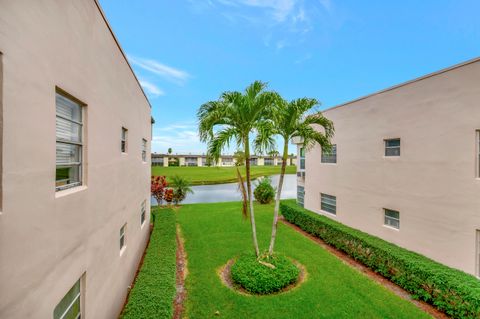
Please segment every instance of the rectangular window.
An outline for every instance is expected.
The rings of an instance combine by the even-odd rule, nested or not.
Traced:
[[[322,210],[329,213],[337,215],[336,214],[336,196],[329,195],[321,193],[321,210]]]
[[[399,229],[400,223],[399,216],[399,212],[397,211],[392,210],[388,209],[384,209],[384,225],[387,226],[394,228]]]
[[[143,225],[146,219],[146,202],[145,199],[142,203],[141,208],[141,225]]]
[[[265,158],[264,161],[264,165],[267,166],[273,166],[274,164],[274,158]]]
[[[321,163],[337,163],[337,148],[335,143],[332,147],[330,152],[322,152],[321,159]]]
[[[120,239],[119,241],[121,253],[126,246],[126,224],[125,224],[121,227],[120,232]]]
[[[391,157],[394,156],[400,156],[400,139],[398,138],[394,139],[389,139],[385,140],[385,156]]]
[[[477,130],[476,133],[476,162],[477,178],[480,178],[480,130]]]
[[[300,206],[304,207],[304,187],[302,186],[297,186],[297,202]]]
[[[147,161],[147,141],[146,139],[142,139],[142,161],[145,162]]]
[[[57,92],[56,95],[56,189],[57,191],[81,185],[82,183],[82,150],[83,146],[82,141],[83,130],[82,113],[82,105],[75,101]]]
[[[126,153],[127,151],[127,138],[128,130],[126,128],[122,127],[121,140],[121,151],[122,153]]]
[[[480,278],[480,230],[476,230],[476,239],[475,237],[476,243],[476,259],[475,257],[476,265],[476,276]]]
[[[305,169],[305,151],[303,147],[301,147],[300,150],[300,169],[303,170]]]
[[[82,318],[81,303],[81,282],[79,279],[57,305],[54,309],[53,318],[57,319]]]

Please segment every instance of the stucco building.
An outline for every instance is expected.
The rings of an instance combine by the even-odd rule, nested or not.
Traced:
[[[323,154],[318,146],[304,153],[301,142],[297,140],[300,162],[298,169],[298,201],[308,209],[406,248],[415,251],[442,263],[475,275],[480,276],[480,57],[326,110],[322,113],[334,122],[336,134],[333,140],[335,151],[329,154]]]
[[[171,166],[195,166],[199,167],[212,166],[222,166],[226,167],[231,166],[235,166],[236,162],[236,158],[232,155],[221,155],[218,161],[209,160],[205,154],[162,154],[152,153],[152,166],[162,166],[166,167]],[[277,166],[282,164],[282,158],[279,156],[270,156],[252,155],[250,161],[252,166]],[[288,159],[287,165],[296,165],[296,156],[289,156]]]
[[[0,1],[0,139],[1,143],[0,236],[0,318],[116,318],[121,310],[149,236],[151,111],[149,103],[110,28],[96,0],[45,0],[41,1]]]

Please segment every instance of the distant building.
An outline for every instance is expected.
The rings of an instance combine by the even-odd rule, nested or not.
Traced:
[[[300,162],[298,169],[298,202],[306,208],[340,222],[382,238],[403,247],[417,252],[449,266],[480,277],[480,58],[466,62],[381,91],[329,109],[321,113],[334,122],[336,132],[333,141],[335,148],[327,155],[317,146],[305,153],[301,140],[296,140]]]
[[[0,1],[0,263],[0,319],[38,318],[118,318],[149,237],[150,197],[150,172],[151,108],[96,0],[45,0],[41,1]]]
[[[218,161],[209,163],[208,157],[204,154],[200,155],[184,154],[161,154],[151,153],[152,162],[152,166],[196,166],[200,167],[207,166],[234,166],[236,163],[236,158],[232,155],[222,155]],[[250,162],[252,166],[278,166],[282,164],[282,158],[278,156],[257,156],[255,155],[251,157]],[[296,165],[296,156],[289,156],[288,159],[287,165]]]

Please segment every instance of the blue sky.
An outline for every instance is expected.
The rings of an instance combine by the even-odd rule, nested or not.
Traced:
[[[442,0],[363,1],[353,0],[155,0],[99,0],[107,17],[153,106],[152,113],[156,121],[153,133],[152,152],[166,152],[169,146],[175,152],[205,153],[205,146],[198,141],[195,115],[199,106],[206,101],[217,99],[222,91],[243,89],[254,80],[267,81],[271,89],[278,91],[286,98],[315,97],[322,102],[321,108],[327,108],[402,82],[475,57],[480,56],[480,0]]]

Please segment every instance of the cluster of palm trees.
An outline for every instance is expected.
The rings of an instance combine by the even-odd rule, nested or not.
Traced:
[[[276,150],[276,136],[283,138],[282,162],[280,178],[276,196],[271,238],[268,252],[268,256],[274,253],[281,193],[288,156],[288,149],[289,141],[293,138],[301,138],[304,149],[309,149],[318,144],[325,153],[331,150],[330,140],[334,133],[333,123],[320,113],[315,111],[319,103],[316,99],[308,98],[301,98],[290,101],[285,100],[276,92],[267,90],[267,83],[256,81],[246,88],[244,92],[232,91],[222,93],[218,100],[208,102],[202,105],[198,111],[197,115],[199,123],[199,134],[201,141],[208,143],[208,154],[215,159],[219,158],[223,149],[233,142],[244,151],[246,171],[246,190],[247,198],[244,198],[244,206],[248,211],[250,218],[253,245],[256,256],[260,256],[255,220],[250,173],[250,156],[252,151],[261,154]]]

